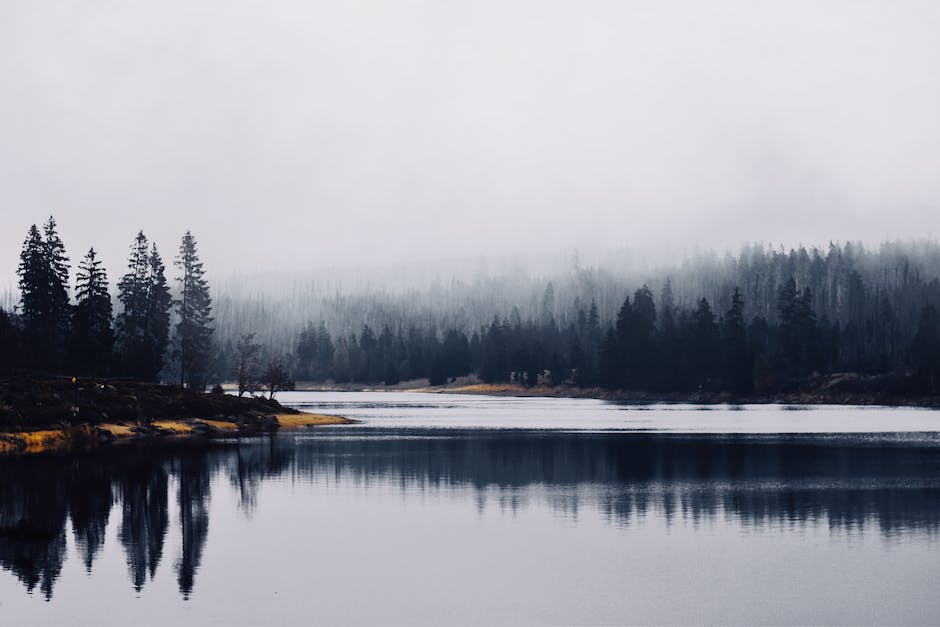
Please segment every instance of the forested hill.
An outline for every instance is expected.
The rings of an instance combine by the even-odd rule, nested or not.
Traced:
[[[293,379],[378,384],[425,379],[435,385],[471,373],[488,382],[545,383],[655,392],[731,391],[740,394],[766,394],[799,386],[816,375],[845,372],[886,376],[896,394],[936,394],[940,365],[940,245],[933,241],[887,243],[870,250],[858,244],[830,244],[826,249],[746,247],[737,255],[698,254],[673,264],[622,260],[588,267],[574,259],[532,267],[520,262],[456,273],[452,278],[425,267],[422,281],[393,280],[392,271],[345,281],[339,274],[288,274],[253,280],[208,282],[218,269],[203,269],[192,234],[183,235],[170,278],[157,246],[142,233],[132,240],[126,268],[113,283],[93,248],[73,273],[64,243],[52,218],[27,233],[17,267],[18,292],[0,315],[0,371],[128,377],[173,382],[201,390],[220,381],[238,380],[243,391],[290,387]]]
[[[394,288],[323,294],[297,280],[281,296],[258,287],[254,297],[229,298],[220,293],[218,316],[220,335],[237,362],[237,337],[249,329],[257,344],[288,354],[296,378],[375,383],[427,378],[436,383],[473,372],[487,382],[554,383],[668,391],[715,389],[767,392],[817,373],[905,374],[935,372],[937,339],[936,308],[940,303],[940,245],[927,241],[913,243],[890,242],[870,250],[858,244],[784,250],[749,245],[738,256],[698,255],[671,266],[585,268],[576,263],[547,277],[520,270],[468,281],[439,282],[428,289]]]

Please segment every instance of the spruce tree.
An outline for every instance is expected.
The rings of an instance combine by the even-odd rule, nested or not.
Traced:
[[[28,341],[32,343],[38,339],[47,325],[49,306],[48,298],[49,270],[44,255],[44,243],[40,232],[36,225],[32,225],[24,242],[17,273],[19,281],[21,317]]]
[[[183,237],[175,264],[179,269],[180,296],[176,302],[178,322],[176,326],[177,352],[180,369],[180,385],[203,391],[206,386],[212,347],[213,333],[211,311],[211,299],[207,282],[204,276],[204,269],[198,255],[196,240],[188,230]]]
[[[147,238],[141,230],[135,237],[128,262],[128,272],[120,279],[118,296],[123,308],[117,320],[117,336],[121,365],[124,373],[140,380],[153,380],[157,373],[153,372],[150,361],[151,350],[147,336],[149,297],[149,259]]]
[[[725,315],[722,324],[723,365],[725,383],[728,388],[737,393],[745,393],[751,390],[751,362],[747,344],[747,337],[743,314],[744,308],[744,302],[739,288],[735,287],[730,308]]]
[[[169,339],[171,298],[165,275],[165,268],[155,244],[151,246],[142,230],[135,237],[128,262],[128,270],[119,283],[119,296],[123,309],[117,320],[117,342],[123,372],[139,380],[152,381],[159,380]]]
[[[55,220],[51,216],[46,223],[42,232],[33,224],[24,243],[17,272],[21,298],[21,313],[28,346],[32,347],[29,367],[54,370],[61,368],[65,353],[71,313],[68,294],[69,268],[64,246],[58,235]]]
[[[64,245],[57,232],[55,219],[50,216],[44,226],[44,249],[49,271],[49,296],[54,327],[60,339],[64,339],[68,329],[68,323],[70,316],[70,308],[68,292],[69,286],[69,259],[66,255]]]
[[[698,389],[707,384],[715,371],[715,366],[719,361],[719,354],[718,329],[713,312],[707,299],[702,297],[692,315],[690,346],[690,358],[692,382]]]
[[[165,356],[169,340],[171,321],[172,298],[165,274],[165,266],[159,253],[157,246],[153,244],[150,251],[148,262],[146,322],[145,331],[149,370],[152,374],[152,378],[156,378],[163,369]]]
[[[922,308],[917,329],[911,344],[911,357],[918,376],[921,380],[926,391],[936,393],[940,384],[940,312],[931,304],[927,304]]]
[[[0,307],[0,375],[7,375],[22,363],[22,352],[20,346],[20,336],[19,329],[12,316]]]
[[[79,265],[76,282],[76,293],[77,303],[73,312],[70,348],[70,362],[79,374],[105,375],[109,371],[114,341],[112,306],[106,273],[93,247]]]

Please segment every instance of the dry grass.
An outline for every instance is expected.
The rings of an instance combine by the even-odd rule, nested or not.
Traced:
[[[305,428],[315,426],[343,424],[348,424],[356,421],[338,416],[308,413],[300,413],[298,414],[277,414],[277,418],[281,429],[287,430]]]
[[[523,390],[520,386],[513,384],[489,384],[482,383],[446,389],[447,392],[477,394],[488,394],[511,393],[517,393]]]
[[[227,431],[238,432],[238,424],[231,422],[206,419],[193,420],[194,423],[202,423],[213,427],[221,431]]]
[[[107,423],[97,426],[102,430],[108,432],[116,438],[123,438],[132,437],[134,433],[131,426]]]
[[[154,427],[170,431],[178,435],[184,435],[192,433],[193,429],[192,425],[186,422],[178,420],[158,420],[153,422]]]
[[[25,441],[27,446],[27,450],[43,450],[63,445],[69,439],[66,431],[57,429],[58,430],[45,430],[26,432],[20,435]]]
[[[93,430],[89,428],[78,428],[69,430],[63,429],[52,429],[0,434],[0,453],[17,452],[33,453],[66,448],[77,443],[86,443]]]
[[[11,453],[32,453],[57,449],[63,449],[73,446],[86,446],[95,442],[95,429],[106,432],[116,440],[127,440],[138,436],[134,424],[103,423],[96,427],[86,426],[69,429],[52,429],[10,433],[0,432],[0,454]],[[171,432],[173,437],[185,437],[193,434],[195,426],[201,424],[208,425],[225,434],[239,434],[239,426],[233,422],[205,419],[190,419],[186,420],[157,420],[152,423],[153,427]],[[316,426],[353,423],[357,421],[337,416],[307,413],[276,414],[280,429],[287,430],[301,429]]]

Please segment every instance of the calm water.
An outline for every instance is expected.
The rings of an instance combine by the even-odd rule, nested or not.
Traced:
[[[281,399],[294,406],[360,418],[363,424],[204,445],[120,446],[100,453],[1,459],[0,467],[0,624],[517,623],[877,623],[938,624],[940,616],[940,412],[904,409],[727,407],[662,406],[641,408],[586,400],[512,399],[434,395],[291,393]]]

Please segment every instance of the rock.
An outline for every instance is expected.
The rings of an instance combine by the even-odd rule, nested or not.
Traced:
[[[206,423],[197,421],[192,424],[192,434],[206,437],[216,435],[220,433],[220,430],[214,426]]]

